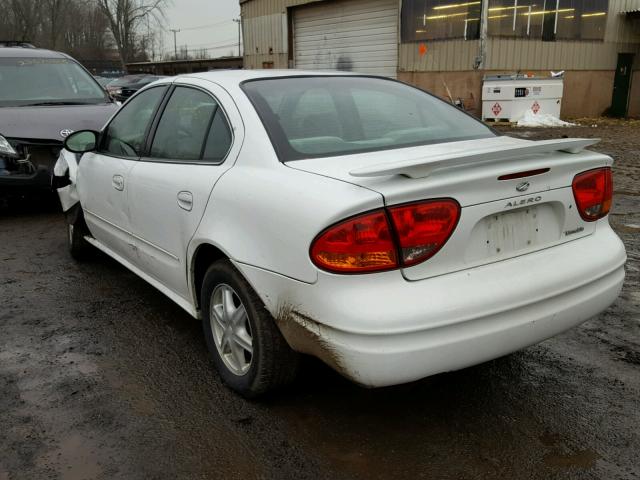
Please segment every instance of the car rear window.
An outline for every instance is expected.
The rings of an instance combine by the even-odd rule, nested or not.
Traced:
[[[243,83],[242,88],[254,105],[282,162],[287,161],[406,147],[495,136],[488,127],[455,107],[423,91],[396,81],[372,77],[346,76],[319,76],[315,77],[287,77],[252,80]]]

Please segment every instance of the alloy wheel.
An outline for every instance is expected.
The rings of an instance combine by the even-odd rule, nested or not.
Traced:
[[[250,323],[246,310],[238,295],[233,288],[226,284],[220,284],[214,290],[211,298],[209,318],[214,341],[219,354],[225,365],[234,375],[241,376],[245,375],[250,369],[253,357],[253,341]]]

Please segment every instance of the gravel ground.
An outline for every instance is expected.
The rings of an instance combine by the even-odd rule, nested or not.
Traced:
[[[501,478],[546,479],[632,479],[640,477],[640,311],[639,269],[640,253],[640,122],[582,121],[586,125],[563,129],[522,130],[502,127],[505,133],[533,138],[567,136],[603,138],[595,148],[615,157],[615,201],[611,222],[628,249],[627,279],[620,299],[604,313],[569,332],[518,353],[476,367],[393,388],[366,390],[350,384],[317,362],[311,360],[294,386],[261,402],[245,402],[223,387],[208,361],[199,324],[146,283],[101,254],[86,264],[76,264],[67,256],[63,216],[27,208],[0,211],[0,480],[47,479],[274,478],[344,478],[367,479],[409,478],[448,479]]]

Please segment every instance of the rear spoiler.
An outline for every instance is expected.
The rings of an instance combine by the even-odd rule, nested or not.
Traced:
[[[423,178],[432,174],[435,170],[487,163],[493,163],[513,159],[525,155],[540,154],[557,152],[578,153],[590,146],[598,143],[601,139],[552,139],[554,140],[526,141],[503,145],[493,145],[488,148],[470,149],[453,151],[434,155],[357,168],[349,172],[352,177],[372,177],[394,175],[402,175],[412,178]]]

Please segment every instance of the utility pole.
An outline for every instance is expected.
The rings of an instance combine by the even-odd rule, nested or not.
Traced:
[[[173,32],[174,38],[174,60],[178,60],[177,51],[177,33],[181,32],[180,31],[179,29],[170,29],[171,32]]]
[[[487,33],[488,29],[488,23],[489,11],[488,2],[484,1],[481,5],[480,27],[479,38],[479,46],[478,55],[474,63],[474,69],[484,69],[486,66]]]
[[[234,19],[232,20],[238,24],[238,55],[240,58],[241,54],[241,18],[237,19]]]

